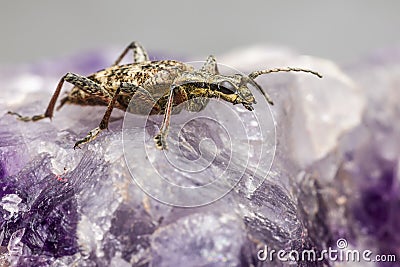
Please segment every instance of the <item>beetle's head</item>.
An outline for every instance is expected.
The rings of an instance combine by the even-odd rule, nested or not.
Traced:
[[[213,90],[218,91],[219,97],[225,100],[234,104],[241,104],[247,109],[251,111],[254,109],[252,105],[257,103],[256,102],[255,98],[249,87],[254,87],[258,89],[266,98],[269,103],[273,104],[269,97],[265,93],[259,85],[252,79],[247,76],[239,74],[236,74],[231,76],[219,75],[218,79],[214,82],[214,86]]]
[[[289,72],[293,71],[298,72],[307,72],[322,78],[320,74],[312,70],[297,68],[277,68],[267,70],[253,71],[248,75],[236,74],[232,75],[210,74],[212,73],[202,71],[198,72],[186,72],[180,75],[178,80],[174,81],[178,84],[180,83],[193,88],[208,89],[205,97],[213,97],[220,98],[234,104],[242,104],[247,109],[251,111],[254,110],[252,105],[257,103],[250,89],[252,87],[257,89],[264,97],[269,104],[274,105],[271,99],[268,95],[254,79],[261,75],[266,74],[280,72]]]
[[[257,89],[264,97],[269,104],[274,105],[271,99],[268,95],[262,88],[254,79],[261,75],[272,73],[281,72],[304,72],[312,74],[322,78],[322,75],[317,72],[307,69],[297,68],[293,68],[289,67],[287,68],[279,68],[266,70],[254,71],[247,76],[245,75],[237,74],[230,76],[220,76],[223,77],[217,84],[217,89],[215,90],[222,92],[222,98],[234,104],[242,104],[245,108],[249,110],[253,110],[252,104],[255,104],[256,102],[254,97],[248,86],[251,85]]]

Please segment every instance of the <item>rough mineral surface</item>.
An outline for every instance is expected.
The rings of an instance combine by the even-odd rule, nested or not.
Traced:
[[[154,148],[152,139],[161,120],[156,117],[150,124],[141,118],[115,111],[109,129],[93,142],[73,151],[74,142],[84,136],[100,122],[105,107],[64,106],[51,120],[26,123],[6,114],[9,109],[29,116],[42,113],[60,77],[69,71],[85,75],[105,67],[115,60],[116,52],[95,52],[66,60],[61,59],[28,65],[0,68],[0,199],[0,266],[290,266],[395,266],[395,263],[370,263],[333,260],[328,257],[321,261],[284,259],[262,260],[259,253],[261,249],[303,252],[312,249],[318,252],[328,248],[337,249],[342,245],[337,239],[345,239],[349,249],[371,250],[373,254],[393,254],[400,260],[400,128],[400,50],[385,50],[347,66],[339,66],[327,60],[299,55],[289,51],[263,47],[255,47],[247,50],[236,51],[217,57],[220,62],[246,73],[260,69],[291,66],[318,70],[325,78],[319,79],[309,74],[285,73],[261,76],[256,80],[274,100],[275,105],[269,109],[256,93],[255,117],[239,106],[232,107],[213,100],[193,121],[187,111],[173,117],[175,123],[170,132],[170,149],[164,154]],[[185,191],[164,186],[166,180],[168,184],[179,184]]]

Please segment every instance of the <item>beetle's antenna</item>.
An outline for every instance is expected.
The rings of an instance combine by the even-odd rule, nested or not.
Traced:
[[[255,71],[249,74],[248,76],[250,79],[254,79],[260,75],[272,73],[281,72],[293,72],[291,71],[298,72],[305,72],[310,73],[319,77],[320,78],[322,78],[322,75],[317,72],[308,69],[296,68],[286,67],[288,68],[279,68],[271,69],[267,70]]]
[[[259,91],[264,97],[270,105],[274,105],[274,104],[271,98],[262,88],[262,87],[253,80],[251,81]]]
[[[255,86],[261,93],[265,98],[269,104],[273,105],[273,101],[272,100],[268,95],[262,88],[261,86],[254,81],[254,79],[261,75],[266,74],[280,72],[292,72],[290,71],[299,72],[305,72],[310,73],[319,77],[320,78],[322,78],[322,75],[317,72],[308,69],[296,68],[286,67],[288,68],[278,68],[266,70],[256,71],[253,72],[248,75],[251,81]]]

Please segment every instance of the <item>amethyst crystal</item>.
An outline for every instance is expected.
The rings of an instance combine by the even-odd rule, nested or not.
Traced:
[[[338,238],[346,238],[350,248],[369,249],[376,254],[395,254],[400,258],[400,237],[396,231],[400,220],[399,164],[400,146],[399,73],[400,59],[397,51],[387,51],[342,69],[327,60],[297,55],[289,51],[260,47],[219,56],[220,62],[240,69],[244,73],[268,67],[290,66],[310,68],[324,74],[323,80],[307,74],[276,74],[257,78],[258,83],[274,98],[275,106],[270,109],[257,94],[256,112],[252,113],[214,101],[194,120],[185,112],[174,117],[170,135],[171,149],[165,154],[154,149],[152,138],[160,122],[160,117],[149,120],[114,110],[110,129],[81,150],[72,150],[74,142],[99,124],[104,107],[64,106],[51,121],[45,120],[33,123],[23,123],[8,115],[0,116],[0,263],[5,266],[287,266],[333,266],[337,263],[326,257],[322,260],[264,261],[258,257],[263,248],[300,252],[312,249],[318,252],[329,247],[335,248]],[[0,115],[11,109],[28,115],[42,113],[58,79],[67,71],[85,74],[103,68],[113,61],[115,54],[94,52],[86,56],[0,70],[2,93]],[[165,181],[181,187],[167,187]],[[208,186],[207,190],[191,190]],[[341,262],[350,266],[357,263]]]

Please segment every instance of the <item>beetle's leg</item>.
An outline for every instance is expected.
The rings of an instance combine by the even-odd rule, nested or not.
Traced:
[[[206,61],[200,70],[203,71],[213,74],[219,74],[219,72],[216,60],[214,56],[212,55],[210,55],[207,59]]]
[[[105,93],[109,94],[100,85],[86,77],[71,73],[66,73],[60,80],[44,114],[36,115],[31,117],[27,116],[23,116],[17,113],[9,111],[8,114],[14,115],[18,116],[19,119],[23,121],[37,121],[46,118],[52,119],[55,106],[63,85],[64,81],[68,82],[72,84],[93,95],[104,95]]]
[[[109,122],[111,114],[119,95],[121,91],[124,92],[128,92],[133,95],[134,95],[136,90],[140,88],[135,85],[128,83],[122,83],[116,90],[112,98],[108,104],[106,111],[98,127],[97,127],[92,130],[82,139],[77,141],[74,146],[74,150],[77,146],[79,149],[79,145],[87,143],[95,139],[104,129],[108,129]]]
[[[174,90],[173,86],[170,90],[165,110],[165,112],[162,124],[159,132],[154,138],[155,144],[156,142],[156,147],[161,150],[163,149],[167,149],[167,144],[166,140],[168,133],[169,128],[173,102],[174,98]]]
[[[129,45],[128,45],[118,58],[113,65],[118,65],[120,62],[130,49],[132,49],[133,53],[133,63],[137,63],[142,62],[150,60],[146,51],[139,43],[134,41]]]

